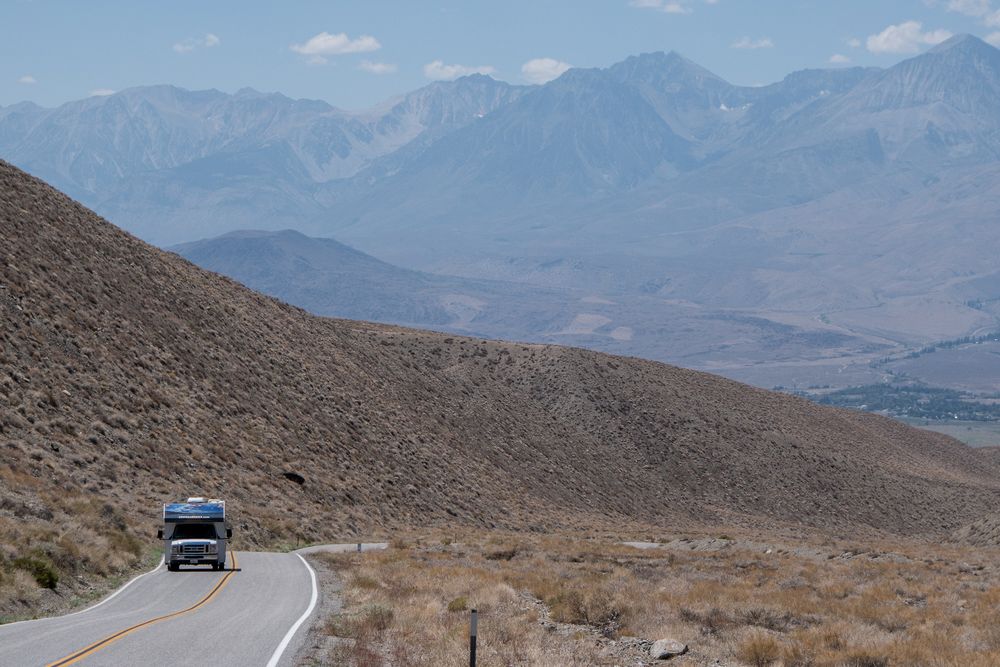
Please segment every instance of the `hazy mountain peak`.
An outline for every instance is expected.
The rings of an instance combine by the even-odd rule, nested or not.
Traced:
[[[254,238],[283,237],[288,238],[308,238],[303,234],[293,229],[287,229],[272,231],[255,229],[257,230],[238,230],[226,233],[217,238],[227,239]]]
[[[971,34],[965,33],[956,35],[930,49],[927,53],[944,53],[955,50],[987,50],[993,52],[998,51],[994,47],[981,39]]]
[[[458,84],[465,83],[499,83],[505,85],[510,85],[505,82],[501,82],[495,79],[491,75],[476,72],[468,75],[462,76],[454,80],[454,83]]]
[[[41,106],[32,101],[22,101],[11,104],[5,107],[0,104],[0,110],[8,111],[15,110],[26,112],[35,112],[44,110],[44,107]]]
[[[862,92],[866,109],[895,108],[911,108],[916,106],[942,104],[989,124],[987,119],[1000,104],[1000,51],[974,36],[965,34],[952,37],[928,52],[902,62],[888,69],[880,76],[869,81]],[[945,122],[940,117],[935,123]]]
[[[264,96],[268,95],[259,91],[251,87],[244,87],[237,90],[234,94],[235,97],[258,97]]]
[[[297,101],[312,102],[312,100],[295,100],[277,92],[262,92],[250,87],[243,87],[235,92],[232,97],[236,100],[272,100],[282,102],[295,102]],[[324,105],[329,106],[324,101]]]
[[[658,83],[672,82],[676,84],[695,84],[700,87],[706,82],[727,87],[732,85],[705,68],[673,51],[666,53],[660,51],[632,56],[612,66],[609,71],[619,79],[631,83]]]

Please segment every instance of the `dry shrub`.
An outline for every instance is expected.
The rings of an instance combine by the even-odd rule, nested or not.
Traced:
[[[752,667],[768,667],[778,661],[782,656],[782,651],[777,641],[769,635],[757,634],[745,640],[740,644],[737,656],[740,661]]]
[[[374,604],[365,609],[361,617],[357,622],[356,633],[357,637],[371,637],[380,638],[389,628],[392,624],[394,616],[393,609],[379,604]]]
[[[623,610],[607,591],[598,588],[593,590],[584,590],[572,589],[561,592],[554,597],[547,600],[553,620],[564,623],[590,626],[598,629],[608,636],[614,636],[620,628],[623,615]]]
[[[745,610],[740,613],[737,618],[738,622],[744,625],[754,626],[774,631],[785,632],[792,626],[805,624],[805,622],[795,618],[792,614],[786,611],[782,612],[771,609],[758,607]]]
[[[782,652],[781,661],[782,667],[812,667],[815,663],[814,659],[798,644],[783,647]]]
[[[513,547],[511,548],[491,551],[484,554],[484,558],[488,560],[495,560],[510,561],[517,555],[518,551],[517,547]]]
[[[322,631],[326,634],[335,637],[350,638],[354,637],[355,631],[354,623],[350,617],[344,614],[334,614],[327,618],[322,627]]]
[[[883,655],[877,655],[864,652],[854,652],[848,656],[844,662],[844,667],[888,667],[890,663],[889,658]]]
[[[682,607],[678,613],[679,617],[683,622],[698,625],[702,634],[707,635],[715,635],[720,633],[725,629],[732,626],[733,622],[726,613],[717,608],[713,608],[706,612],[701,613]]]
[[[4,574],[0,580],[0,608],[9,609],[15,606],[31,605],[41,599],[42,589],[31,574],[23,570],[15,569]]]

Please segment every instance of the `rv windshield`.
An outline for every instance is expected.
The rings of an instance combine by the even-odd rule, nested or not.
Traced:
[[[217,536],[214,524],[186,524],[176,524],[173,534],[172,539],[215,539]]]

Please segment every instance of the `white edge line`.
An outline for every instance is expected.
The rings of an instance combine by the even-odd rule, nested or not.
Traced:
[[[138,580],[157,571],[164,563],[164,557],[161,558],[155,567],[148,571],[134,577],[105,598],[95,604],[78,611],[58,616],[53,616],[35,619],[29,619],[0,625],[0,630],[20,624],[37,622],[70,617],[87,612],[91,611],[105,604],[113,599]]]
[[[287,648],[291,640],[299,628],[310,616],[316,605],[318,597],[318,590],[315,572],[305,559],[299,554],[295,554],[305,566],[310,574],[312,591],[309,605],[305,611],[289,629],[267,663],[266,667],[277,667],[282,655]]]

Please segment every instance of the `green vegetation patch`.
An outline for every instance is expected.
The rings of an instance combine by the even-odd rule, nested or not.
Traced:
[[[59,579],[59,574],[51,562],[47,559],[39,557],[29,557],[25,556],[14,559],[11,563],[11,567],[23,570],[29,573],[42,588],[55,589]]]
[[[1000,421],[1000,404],[981,402],[976,395],[955,390],[917,385],[874,384],[838,390],[814,399],[821,404],[887,414],[894,417],[936,420],[958,420],[987,422]]]

